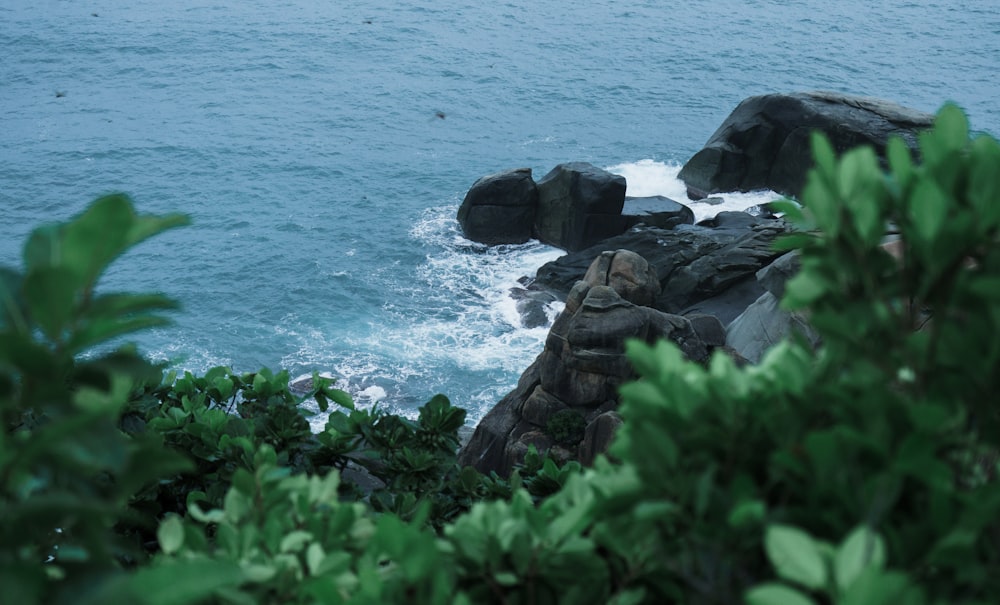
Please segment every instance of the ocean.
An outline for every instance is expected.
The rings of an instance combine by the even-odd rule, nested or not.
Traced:
[[[408,414],[436,393],[445,393],[475,421],[511,388],[543,346],[546,328],[522,328],[508,290],[561,252],[538,243],[488,248],[463,239],[454,217],[465,193],[478,177],[505,169],[530,166],[537,180],[560,162],[586,161],[626,176],[629,196],[661,194],[685,201],[676,173],[744,97],[773,92],[825,90],[880,97],[932,113],[948,100],[965,108],[975,130],[1000,134],[1000,6],[993,0],[952,1],[767,0],[550,2],[507,0],[492,2],[405,0],[307,1],[0,0],[0,264],[19,265],[24,238],[39,223],[68,219],[104,192],[130,193],[141,213],[187,212],[194,224],[151,239],[120,259],[100,284],[106,290],[163,291],[183,303],[171,327],[144,332],[133,339],[148,356],[197,373],[221,364],[240,372],[285,368],[295,377],[315,371],[331,374],[361,402]],[[770,200],[773,193],[728,195],[723,206],[692,205],[699,217]]]

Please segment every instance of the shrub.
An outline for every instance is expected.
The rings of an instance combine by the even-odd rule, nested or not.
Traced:
[[[1000,564],[1000,484],[996,480],[1000,411],[994,398],[1000,387],[1000,211],[1000,145],[985,135],[970,141],[966,119],[956,107],[946,106],[921,141],[922,165],[916,165],[900,140],[889,143],[890,173],[883,175],[870,148],[854,149],[838,161],[823,136],[813,136],[815,165],[803,194],[804,209],[788,203],[780,206],[803,230],[783,243],[800,251],[802,271],[788,283],[783,306],[806,310],[824,342],[815,353],[799,342],[779,345],[756,367],[739,370],[725,357],[715,356],[708,369],[686,362],[672,346],[631,344],[628,351],[643,380],[622,388],[624,426],[614,451],[636,467],[648,498],[677,505],[670,533],[661,534],[671,561],[666,568],[691,601],[736,602],[744,591],[748,603],[986,603],[1000,593],[1000,581],[993,572]],[[898,258],[881,246],[887,226],[898,233]],[[773,574],[762,555],[765,551],[781,583],[759,583]]]
[[[161,370],[142,359],[132,348],[125,347],[84,358],[79,354],[132,330],[167,323],[157,312],[175,308],[173,301],[160,295],[98,294],[93,288],[109,263],[128,248],[157,233],[185,223],[185,217],[136,215],[127,197],[116,195],[98,199],[86,212],[71,222],[35,229],[24,247],[24,269],[0,268],[0,417],[3,421],[0,442],[0,584],[9,602],[28,603],[81,598],[118,577],[123,567],[143,562],[144,554],[129,528],[156,529],[156,518],[133,515],[126,506],[135,492],[164,476],[191,468],[185,458],[163,450],[156,438],[128,438],[117,426],[129,393],[136,385],[159,377]]]
[[[586,422],[583,416],[579,413],[571,409],[565,409],[557,412],[550,417],[546,425],[546,433],[558,444],[571,447],[577,445],[583,440],[586,426]]]

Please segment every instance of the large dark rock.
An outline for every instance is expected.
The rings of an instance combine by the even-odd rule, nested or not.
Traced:
[[[538,201],[538,192],[529,168],[522,168],[485,176],[476,181],[467,193],[459,210],[457,218],[467,239],[490,245],[524,243],[532,237]]]
[[[681,314],[695,312],[716,315],[725,325],[764,292],[753,275],[779,255],[771,249],[774,239],[788,229],[784,221],[744,215],[725,218],[718,227],[680,225],[673,230],[639,227],[586,249],[563,256],[542,266],[528,288],[551,292],[558,297],[565,297],[577,281],[582,279],[591,263],[606,250],[630,250],[646,260],[655,273],[661,289],[651,306],[666,313]]]
[[[772,94],[747,98],[737,107],[710,138],[704,147],[684,165],[678,176],[687,184],[689,198],[699,199],[718,192],[770,189],[796,197],[801,193],[808,169],[812,166],[810,135],[815,129],[824,132],[839,153],[862,144],[871,145],[882,158],[891,135],[899,135],[911,149],[916,149],[917,133],[932,126],[933,116],[883,100],[826,92],[803,92],[788,94]]]
[[[635,338],[650,342],[666,337],[676,343],[689,359],[705,362],[710,352],[687,318],[660,312],[634,302],[651,300],[658,286],[646,262],[629,251],[620,250],[599,255],[586,275],[568,294],[565,308],[551,328],[543,352],[522,376],[516,388],[493,408],[478,425],[469,444],[460,451],[459,464],[473,466],[485,473],[495,471],[504,476],[523,459],[530,446],[548,450],[559,459],[572,458],[589,461],[606,448],[617,425],[615,415],[607,415],[617,407],[618,387],[633,377],[633,371],[624,353],[624,341]],[[549,431],[552,418],[567,411],[581,415],[585,424],[582,441],[575,444],[557,443]]]
[[[583,161],[558,165],[537,183],[538,195],[538,211],[535,222],[535,235],[541,242],[570,251],[583,249],[609,237],[622,233],[625,229],[625,220],[622,216],[626,186],[624,177],[615,175]]]

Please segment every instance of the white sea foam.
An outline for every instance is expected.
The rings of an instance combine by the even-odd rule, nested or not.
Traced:
[[[232,367],[234,360],[230,357],[217,354],[207,350],[195,343],[183,340],[176,340],[165,343],[158,347],[154,347],[141,351],[147,358],[156,362],[166,361],[170,367],[174,368],[181,372],[189,371],[197,375],[203,374],[213,367],[221,366]]]
[[[318,368],[337,378],[336,387],[349,392],[362,409],[377,404],[386,411],[416,417],[417,408],[438,392],[448,395],[454,404],[469,410],[469,422],[475,422],[516,384],[519,375],[542,350],[548,327],[524,328],[511,291],[523,276],[533,276],[539,267],[564,252],[535,242],[519,245],[488,247],[463,238],[457,225],[455,205],[428,209],[410,229],[410,235],[426,252],[411,273],[388,274],[385,303],[366,325],[336,339],[296,315],[286,316],[275,330],[294,350],[281,359],[281,365],[303,373]],[[562,309],[562,302],[552,302],[545,309],[550,323]],[[313,418],[314,429],[323,429],[325,414]]]
[[[428,245],[431,250],[416,271],[425,292],[439,293],[431,303],[437,307],[413,321],[405,332],[393,334],[377,333],[373,336],[381,342],[390,342],[399,350],[413,352],[431,367],[451,366],[483,376],[483,382],[464,396],[470,399],[461,403],[484,412],[516,382],[517,377],[542,350],[548,326],[525,328],[510,290],[520,287],[519,279],[533,276],[540,266],[563,255],[562,251],[533,241],[525,244],[488,247],[463,238],[455,220],[455,207],[447,206],[428,210],[411,231],[412,236]],[[562,302],[553,302],[545,308],[550,323],[562,308]]]
[[[623,176],[627,182],[627,196],[639,197],[661,195],[686,205],[694,212],[696,221],[714,217],[718,213],[724,211],[742,211],[752,206],[763,204],[782,198],[780,194],[767,190],[756,191],[745,193],[727,193],[713,194],[712,198],[722,198],[723,202],[714,204],[703,201],[692,201],[687,198],[686,186],[677,176],[681,168],[680,164],[666,163],[650,159],[643,159],[638,161],[611,166],[605,169],[609,172]]]

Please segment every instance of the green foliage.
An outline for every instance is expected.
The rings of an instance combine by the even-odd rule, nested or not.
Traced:
[[[823,340],[816,352],[797,342],[778,344],[757,366],[740,369],[720,354],[706,368],[686,361],[673,345],[631,343],[628,353],[643,380],[622,387],[624,426],[613,451],[637,470],[644,488],[643,501],[674,503],[679,509],[670,532],[662,532],[674,581],[690,599],[721,602],[779,603],[981,603],[1000,593],[1000,579],[990,571],[1000,566],[1000,485],[997,481],[1000,417],[994,394],[1000,390],[1000,280],[1000,145],[985,135],[969,141],[967,121],[957,107],[946,106],[920,142],[923,162],[917,164],[899,139],[889,144],[889,173],[883,174],[871,149],[855,149],[838,160],[821,134],[813,137],[815,165],[803,194],[803,208],[785,203],[786,216],[802,229],[783,244],[800,252],[802,270],[788,284],[783,306],[804,310]],[[882,243],[887,230],[896,237],[894,255]],[[760,582],[772,573],[787,583]]]
[[[83,214],[69,222],[35,229],[24,248],[24,269],[0,269],[0,487],[0,581],[7,599],[27,603],[78,598],[114,581],[123,567],[141,560],[142,551],[122,526],[155,527],[155,519],[136,517],[125,507],[134,493],[162,477],[190,467],[182,457],[163,450],[155,439],[129,438],[118,429],[119,416],[133,387],[161,373],[128,347],[81,359],[80,352],[138,328],[164,324],[166,320],[155,312],[175,308],[173,301],[160,295],[97,294],[94,288],[109,263],[131,246],[155,234],[186,222],[185,217],[137,215],[127,197],[117,195],[100,198]]]
[[[233,584],[215,587],[215,593],[227,602],[272,603],[352,602],[365,603],[402,602],[407,598],[429,603],[449,603],[454,584],[448,566],[442,566],[436,535],[418,522],[407,525],[392,515],[375,518],[364,504],[343,502],[338,498],[339,478],[335,470],[324,475],[294,474],[278,463],[278,454],[266,444],[255,453],[252,469],[237,470],[222,507],[205,511],[197,502],[190,503],[187,518],[167,517],[160,525],[159,536],[163,554],[157,558],[153,568],[168,568],[186,561],[225,563],[242,572]]]
[[[835,550],[831,544],[813,539],[810,535],[794,527],[773,525],[766,530],[765,543],[768,556],[778,574],[782,579],[814,591],[825,593],[830,601],[847,605],[909,603],[918,604],[926,602],[922,591],[904,574],[884,570],[887,546],[880,535],[863,526],[856,528]],[[817,602],[798,588],[773,582],[757,586],[747,592],[746,599],[751,605],[770,603],[808,604]]]
[[[577,445],[583,440],[586,426],[586,422],[583,416],[579,413],[571,409],[565,409],[557,412],[550,417],[546,426],[546,432],[558,444],[571,447]]]

